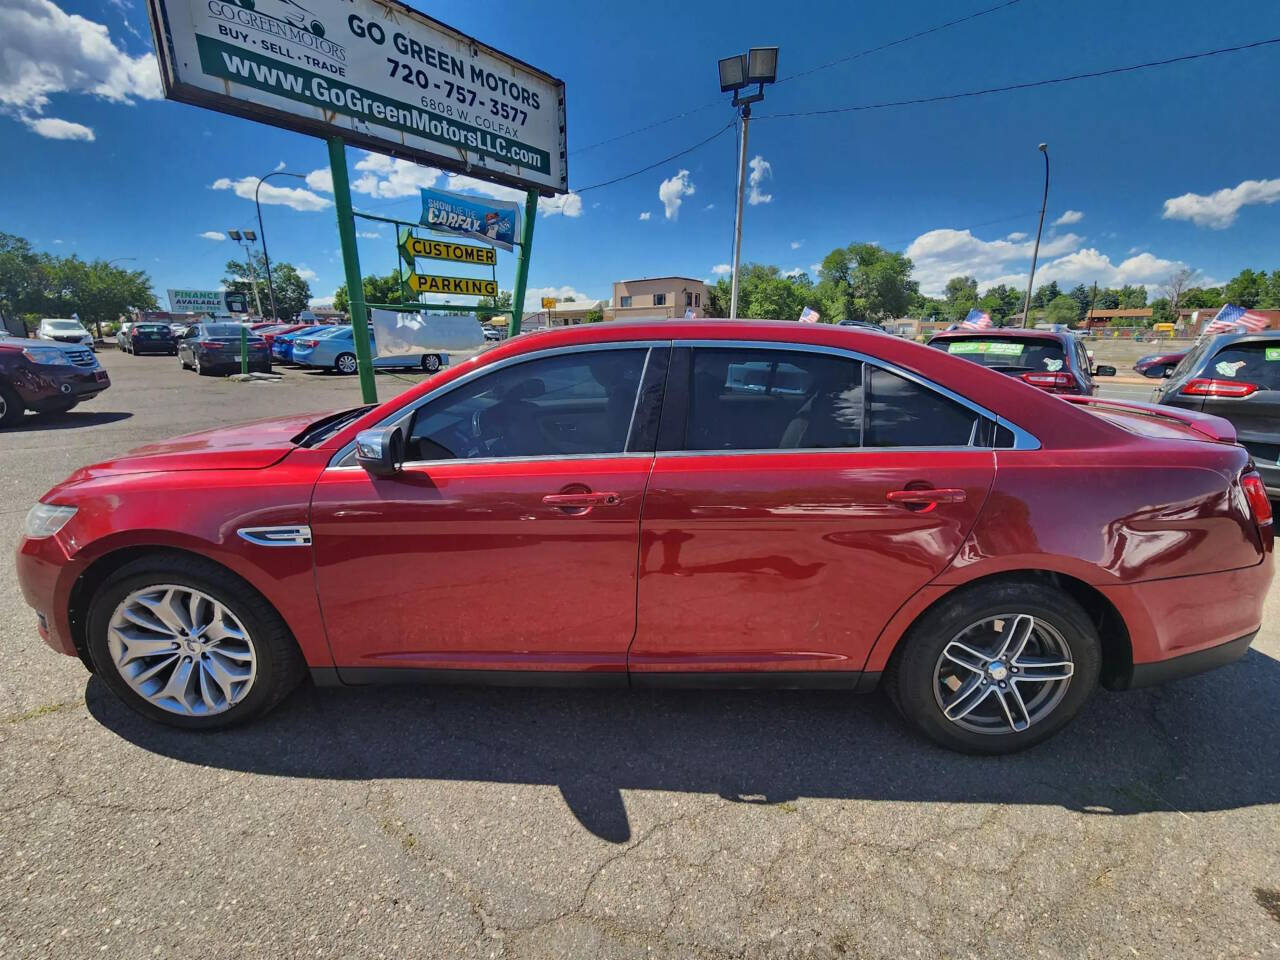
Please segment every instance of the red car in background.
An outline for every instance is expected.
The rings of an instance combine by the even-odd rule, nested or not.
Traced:
[[[312,325],[310,324],[297,324],[288,323],[280,324],[270,325],[254,331],[257,336],[265,340],[269,349],[270,349],[276,336],[292,333]]]
[[[1186,350],[1172,353],[1146,355],[1136,361],[1133,368],[1138,374],[1148,378],[1161,379],[1170,375],[1186,354]]]
[[[1094,376],[1115,376],[1115,367],[1093,365],[1091,357],[1081,341],[1069,331],[1049,331],[1015,328],[996,328],[982,331],[956,330],[936,334],[927,344],[1017,378],[1048,393],[1089,396],[1096,392]]]
[[[586,325],[516,337],[385,402],[319,417],[294,416],[192,434],[76,471],[31,509],[17,553],[18,580],[49,646],[79,658],[131,707],[156,720],[199,730],[251,719],[275,705],[308,673],[319,684],[482,682],[638,687],[759,686],[870,690],[880,686],[921,731],[953,749],[1001,754],[1037,743],[1064,726],[1098,684],[1123,690],[1186,675],[1242,657],[1259,627],[1272,569],[1272,516],[1262,483],[1226,421],[1185,410],[1054,396],[957,356],[877,333],[818,324],[676,321]],[[494,569],[504,571],[500,597],[490,584]]]

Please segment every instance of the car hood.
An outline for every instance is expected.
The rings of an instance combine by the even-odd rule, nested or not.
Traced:
[[[266,419],[189,434],[136,448],[120,457],[83,468],[68,478],[72,482],[120,474],[196,470],[263,469],[276,463],[297,446],[291,441],[308,426],[323,417],[325,413],[310,413]]]
[[[9,347],[18,349],[31,348],[50,348],[57,349],[70,353],[78,353],[84,349],[80,343],[71,343],[33,338],[20,338],[19,337],[0,337],[0,344]]]

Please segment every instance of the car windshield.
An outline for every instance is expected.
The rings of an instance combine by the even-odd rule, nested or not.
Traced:
[[[371,404],[336,413],[315,422],[295,438],[293,442],[305,447],[315,446],[334,434],[374,407]]]
[[[57,331],[76,332],[80,332],[84,329],[81,324],[74,320],[46,320],[45,325],[49,328]]]
[[[1055,372],[1067,367],[1066,355],[1060,341],[1046,339],[948,338],[936,341],[932,345],[950,353],[995,369],[1012,370],[1031,370]]]

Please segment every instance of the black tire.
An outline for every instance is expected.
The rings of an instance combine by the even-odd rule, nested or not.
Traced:
[[[353,353],[342,353],[335,358],[334,369],[338,372],[345,375],[351,375],[357,373],[356,358]]]
[[[1026,749],[1049,738],[1069,722],[1096,687],[1101,665],[1101,647],[1096,628],[1085,609],[1071,596],[1051,586],[1033,581],[1011,581],[963,589],[941,600],[913,626],[894,653],[881,681],[885,691],[899,711],[928,737],[949,749],[976,754],[1004,754]],[[1068,648],[1074,671],[1061,697],[1044,716],[1018,732],[1008,728],[1000,733],[974,732],[946,718],[935,692],[935,675],[943,650],[967,627],[989,618],[1026,613],[1052,628]]]
[[[208,369],[203,365],[201,363],[198,356],[193,355],[193,363],[195,372],[199,376],[204,376],[209,375]]]
[[[441,369],[442,364],[439,355],[433,354],[427,354],[422,357],[421,366],[422,370],[429,373],[434,373]]]
[[[0,428],[9,427],[15,425],[22,419],[24,412],[24,406],[22,400],[8,384],[0,382]]]
[[[97,674],[127,706],[149,719],[172,726],[194,730],[206,730],[238,725],[264,714],[284,699],[305,675],[305,662],[293,637],[280,615],[250,584],[224,568],[198,557],[159,552],[122,566],[103,583],[90,602],[87,620],[87,647]],[[207,716],[185,716],[157,707],[131,688],[113,663],[108,644],[108,625],[118,605],[133,591],[154,584],[172,584],[192,587],[206,593],[228,608],[250,633],[256,657],[256,676],[247,696],[223,712]]]

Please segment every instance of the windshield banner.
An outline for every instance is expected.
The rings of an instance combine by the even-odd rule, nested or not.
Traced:
[[[423,188],[421,223],[436,231],[475,239],[508,251],[513,249],[520,226],[520,205],[516,203],[464,195],[434,188]]]
[[[948,346],[948,352],[955,354],[983,354],[1001,356],[1019,356],[1023,353],[1024,345],[1018,342],[1002,341],[951,341]]]

